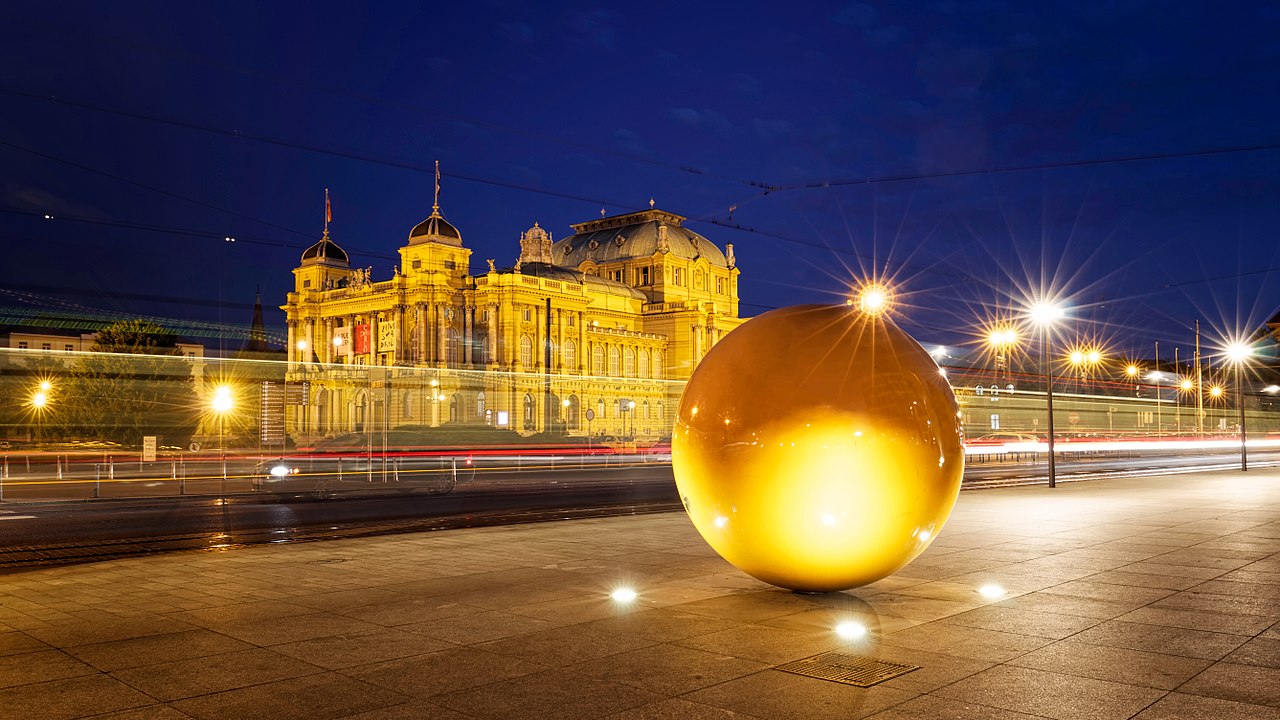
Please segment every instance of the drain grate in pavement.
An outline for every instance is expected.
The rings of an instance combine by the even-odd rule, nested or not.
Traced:
[[[810,677],[866,688],[921,668],[920,666],[892,663],[865,657],[856,656],[835,652],[828,652],[778,666],[778,670]]]

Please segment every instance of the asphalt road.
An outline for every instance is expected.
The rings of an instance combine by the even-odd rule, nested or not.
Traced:
[[[515,467],[493,458],[477,466],[434,458],[428,463],[351,467],[338,474],[333,467],[313,466],[273,482],[261,482],[252,471],[257,460],[230,463],[227,480],[221,477],[221,461],[191,468],[183,480],[158,474],[144,464],[112,468],[113,477],[103,480],[103,468],[62,467],[62,480],[41,475],[21,475],[34,481],[25,484],[11,472],[0,511],[0,569],[77,562],[183,549],[222,549],[249,544],[308,540],[593,516],[666,511],[680,508],[669,463],[636,462],[634,458],[588,458],[573,462],[544,458]],[[1058,465],[1058,481],[1239,467],[1237,455],[1185,453],[1171,456],[1075,457]],[[1026,457],[968,461],[965,484],[969,488],[1045,481],[1045,463]],[[1280,464],[1280,453],[1255,453],[1250,465],[1258,470]]]

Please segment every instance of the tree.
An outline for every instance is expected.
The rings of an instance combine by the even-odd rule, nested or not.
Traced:
[[[194,430],[200,413],[190,366],[183,358],[172,333],[160,326],[145,320],[118,321],[101,330],[91,351],[76,360],[67,379],[67,387],[59,392],[61,399],[58,426],[68,436],[110,440],[133,446],[140,444],[143,436],[156,435],[165,444],[184,443]]]

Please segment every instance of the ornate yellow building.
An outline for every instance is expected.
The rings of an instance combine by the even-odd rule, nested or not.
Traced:
[[[536,223],[520,237],[519,258],[512,267],[499,269],[490,259],[485,274],[470,275],[470,250],[463,245],[461,234],[434,206],[431,215],[412,229],[390,279],[374,280],[369,269],[352,268],[347,254],[325,232],[321,240],[303,253],[287,303],[289,380],[309,382],[306,404],[289,420],[295,437],[310,438],[406,425],[487,424],[528,433],[545,431],[654,438],[668,433],[682,382],[709,348],[742,321],[738,315],[738,270],[731,245],[725,251],[683,225],[685,218],[651,206],[650,210],[573,224],[574,234],[556,241]]]

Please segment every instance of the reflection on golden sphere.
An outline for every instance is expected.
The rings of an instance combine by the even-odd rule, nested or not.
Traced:
[[[686,510],[701,535],[729,563],[766,582],[797,591],[824,592],[860,586],[890,575],[924,551],[947,519],[957,499],[964,468],[961,429],[954,394],[927,351],[885,317],[864,314],[851,307],[810,305],[780,309],[758,316],[726,335],[699,364],[682,396],[672,441],[675,479]]]

